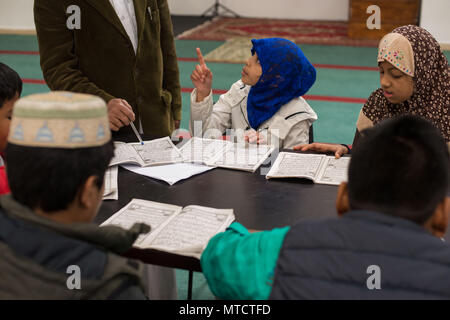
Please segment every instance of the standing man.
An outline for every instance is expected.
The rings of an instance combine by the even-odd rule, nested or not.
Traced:
[[[97,95],[107,102],[110,126],[113,131],[122,133],[131,132],[129,124],[133,121],[140,132],[157,137],[170,135],[174,129],[179,128],[181,117],[181,96],[179,76],[171,19],[167,0],[34,0],[34,15],[40,50],[42,70],[46,81],[51,90],[63,90]]]
[[[177,61],[171,19],[167,0],[34,0],[34,15],[40,50],[42,70],[46,81],[51,90],[61,90],[91,94],[101,97],[107,104],[109,122],[115,140],[133,131],[129,125],[132,120],[140,132],[156,138],[171,135],[172,131],[179,127],[181,118],[181,94]],[[155,266],[147,265],[147,276],[150,283],[148,295],[149,299],[173,299],[177,297],[175,274],[174,270]]]

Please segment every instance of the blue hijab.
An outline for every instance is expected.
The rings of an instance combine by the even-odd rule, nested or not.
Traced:
[[[266,38],[268,39],[252,40],[253,47],[252,54],[257,53],[262,69],[262,74],[258,82],[251,88],[248,96],[247,107],[248,118],[252,128],[256,129],[265,121],[272,117],[281,107],[289,102],[294,98],[302,96],[309,90],[316,80],[316,70],[304,55],[300,48],[294,43],[288,40],[280,38]]]

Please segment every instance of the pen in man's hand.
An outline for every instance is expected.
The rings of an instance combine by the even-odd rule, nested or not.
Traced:
[[[134,124],[133,122],[130,122],[130,124],[136,136],[141,144],[142,145],[144,145],[144,143]]]

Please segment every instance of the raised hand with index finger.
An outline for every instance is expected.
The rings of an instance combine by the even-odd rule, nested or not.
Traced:
[[[197,90],[197,97],[196,101],[198,102],[203,101],[205,97],[206,97],[210,94],[212,86],[212,82],[213,76],[211,70],[207,67],[202,54],[200,48],[196,49],[199,64],[195,68],[191,75],[191,80],[194,86]]]

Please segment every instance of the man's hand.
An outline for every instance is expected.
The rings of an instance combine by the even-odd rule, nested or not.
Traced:
[[[113,99],[108,102],[107,106],[109,122],[111,130],[118,131],[121,127],[129,125],[131,121],[135,121],[135,115],[131,107],[126,100],[122,99]]]
[[[196,101],[199,102],[203,101],[211,92],[213,75],[209,68],[207,67],[202,54],[200,48],[196,48],[199,63],[194,70],[191,75],[191,80],[194,86],[197,90],[197,97]]]

